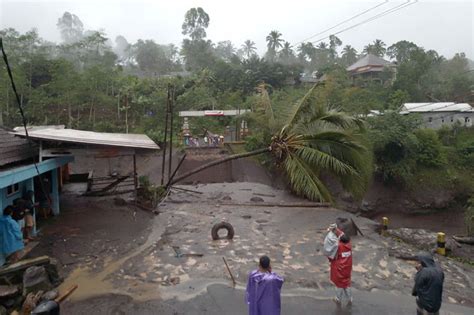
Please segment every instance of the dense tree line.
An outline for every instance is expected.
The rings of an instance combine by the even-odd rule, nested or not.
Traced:
[[[249,39],[239,46],[227,40],[215,43],[208,39],[206,31],[212,19],[202,8],[192,8],[185,15],[182,27],[183,39],[181,47],[158,43],[151,39],[140,39],[131,44],[124,36],[117,36],[113,42],[103,30],[85,30],[80,18],[66,11],[58,20],[57,26],[62,38],[61,43],[52,43],[41,38],[35,29],[22,34],[11,28],[0,31],[30,124],[64,124],[70,127],[93,130],[146,132],[158,139],[163,121],[167,86],[169,82],[176,86],[177,109],[248,108],[253,106],[255,89],[262,81],[267,84],[272,101],[276,103],[294,102],[308,87],[302,87],[299,79],[303,72],[327,76],[326,87],[328,101],[351,113],[365,114],[371,109],[397,109],[404,101],[472,101],[473,73],[469,71],[469,60],[461,53],[448,60],[432,50],[426,50],[409,41],[401,41],[388,46],[378,39],[366,46],[360,54],[351,45],[345,45],[335,36],[330,36],[327,42],[314,43],[306,42],[293,47],[278,30],[271,30],[266,38],[268,51],[261,57],[257,53],[255,42]],[[398,63],[396,74],[387,71],[386,76],[396,76],[391,85],[362,84],[349,78],[345,68],[367,53],[390,59]],[[18,125],[20,121],[3,63],[0,69],[0,124],[11,126]],[[211,123],[217,128],[223,128],[229,119]]]

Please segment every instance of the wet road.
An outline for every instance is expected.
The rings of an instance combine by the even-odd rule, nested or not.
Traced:
[[[184,301],[173,300],[163,301],[134,302],[130,297],[109,295],[76,302],[73,304],[65,303],[63,310],[67,314],[75,315],[106,314],[114,315],[123,314],[148,315],[155,314],[172,315],[184,314],[195,315],[199,314],[220,315],[247,314],[247,309],[244,300],[244,289],[234,289],[226,285],[216,284],[208,287],[206,292],[192,299]],[[291,290],[287,291],[283,290],[282,305],[282,314],[317,314],[338,315],[355,314],[366,315],[375,314],[394,315],[415,313],[415,299],[406,295],[401,296],[385,291],[369,292],[354,290],[354,303],[352,307],[345,306],[339,307],[331,300],[331,291],[317,292],[313,291],[299,292]],[[474,309],[445,303],[442,307],[440,314],[473,314]]]

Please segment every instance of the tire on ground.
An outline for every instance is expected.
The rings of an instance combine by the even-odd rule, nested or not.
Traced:
[[[216,224],[212,227],[211,234],[213,240],[225,239],[229,239],[229,240],[233,239],[234,235],[234,229],[232,225],[230,223],[226,222],[222,222]],[[218,231],[222,229],[226,229],[227,230],[227,234],[225,237],[221,237],[218,235]]]

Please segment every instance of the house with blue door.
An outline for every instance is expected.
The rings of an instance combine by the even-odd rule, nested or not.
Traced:
[[[38,189],[44,189],[49,196],[50,206],[54,215],[60,214],[59,199],[59,183],[61,174],[60,169],[74,160],[73,156],[55,157],[38,161],[39,152],[39,148],[35,145],[15,135],[7,129],[0,127],[0,207],[3,216],[3,210],[7,205],[12,205],[15,200],[24,196],[28,190],[39,193]],[[4,257],[0,257],[0,265],[3,264]],[[36,220],[34,220],[35,224],[34,229],[36,229]],[[43,188],[40,187],[42,181]]]

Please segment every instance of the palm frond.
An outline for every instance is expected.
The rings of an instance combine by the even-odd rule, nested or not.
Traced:
[[[332,155],[314,148],[308,147],[303,146],[295,151],[298,156],[302,159],[309,165],[314,168],[327,171],[338,175],[351,176],[357,176],[359,175],[357,171],[353,166],[338,158]]]
[[[315,94],[316,89],[320,83],[316,83],[304,96],[297,104],[293,109],[293,113],[290,115],[285,127],[283,128],[286,130],[291,130],[298,121],[302,119],[303,113],[308,111],[311,110],[311,106],[315,104],[316,99],[314,94]]]
[[[290,153],[285,160],[284,166],[292,188],[297,194],[302,195],[311,200],[332,202],[332,197],[325,185],[320,180],[317,175],[307,163],[297,155],[293,153]]]

